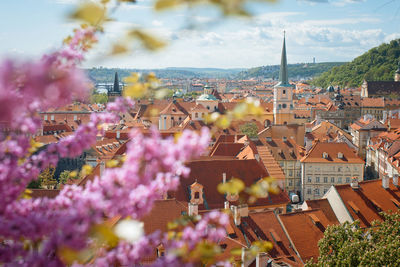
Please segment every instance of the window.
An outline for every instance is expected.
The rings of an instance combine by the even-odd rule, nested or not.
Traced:
[[[324,183],[328,183],[328,177],[324,177]]]
[[[335,183],[335,177],[331,177],[331,183]]]
[[[311,195],[311,188],[307,188],[307,194],[310,195]]]
[[[339,172],[343,171],[342,170],[342,167],[338,167],[337,170]]]
[[[286,90],[283,90],[283,94],[286,94]]]
[[[300,180],[297,180],[297,186],[300,186],[301,182]]]
[[[350,183],[350,177],[346,177],[346,183]]]
[[[195,118],[198,118],[198,113],[195,113]]]
[[[289,186],[292,186],[293,185],[292,180],[293,179],[289,179]]]
[[[307,182],[310,183],[312,182],[312,177],[310,176],[308,176]]]
[[[207,107],[208,111],[210,108],[208,105]]]
[[[320,177],[316,177],[316,183],[319,183],[320,181]]]
[[[199,192],[195,192],[194,198],[197,199],[201,198],[200,197]]]
[[[315,193],[318,197],[320,195],[320,191],[319,188],[317,188],[315,189]]]
[[[289,176],[292,177],[293,175],[293,171],[291,170],[289,170]]]
[[[339,184],[342,183],[342,177],[338,177],[338,182]]]
[[[325,193],[329,190],[325,188],[324,190],[324,194],[327,194]]]
[[[286,104],[282,104],[282,107],[285,108],[288,106]]]

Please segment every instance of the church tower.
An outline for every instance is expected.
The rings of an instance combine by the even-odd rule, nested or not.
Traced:
[[[293,123],[294,119],[293,110],[293,86],[289,83],[288,79],[287,60],[286,54],[285,33],[284,34],[283,46],[282,50],[280,70],[279,78],[279,82],[274,87],[273,114],[274,112],[274,124],[278,125],[281,124],[288,124]]]

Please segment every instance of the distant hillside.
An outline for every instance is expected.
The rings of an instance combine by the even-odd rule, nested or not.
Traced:
[[[331,69],[331,68],[345,64],[344,62],[326,62],[324,63],[307,63],[289,64],[288,67],[289,78],[292,79],[311,78]],[[240,72],[237,76],[238,79],[263,78],[266,79],[271,78],[276,79],[279,77],[279,73],[280,65],[271,65],[269,66],[265,66],[253,68]]]
[[[228,69],[206,68],[176,68],[154,69],[131,69],[109,68],[92,68],[86,70],[89,76],[93,81],[98,82],[113,82],[115,72],[118,72],[118,74],[121,79],[130,75],[131,72],[135,72],[144,73],[154,72],[158,78],[232,78],[236,76],[242,69]]]
[[[327,88],[330,84],[351,87],[359,87],[364,79],[371,81],[392,81],[394,77],[394,73],[398,67],[400,52],[400,39],[396,39],[387,44],[385,43],[377,47],[371,49],[367,52],[350,62],[338,67],[335,67],[315,78],[312,83],[317,86]]]

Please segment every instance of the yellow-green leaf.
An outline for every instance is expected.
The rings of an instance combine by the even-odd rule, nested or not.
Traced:
[[[106,18],[106,9],[101,6],[100,5],[93,2],[86,2],[77,7],[78,8],[69,16],[74,19],[81,20],[91,25],[100,25]]]
[[[158,11],[175,7],[183,2],[179,0],[157,0],[154,7],[156,11],[157,10]]]
[[[165,42],[150,34],[142,30],[139,30],[138,29],[130,31],[129,36],[137,39],[140,40],[144,47],[150,50],[157,50],[162,48],[165,47],[166,43]]]
[[[123,44],[117,43],[115,44],[114,44],[112,48],[111,55],[115,55],[124,54],[128,52],[129,52],[129,48],[125,45]]]
[[[234,195],[238,194],[244,190],[245,186],[245,185],[242,180],[241,180],[237,178],[232,178],[231,180],[225,183],[220,183],[217,188],[220,194],[230,194]]]

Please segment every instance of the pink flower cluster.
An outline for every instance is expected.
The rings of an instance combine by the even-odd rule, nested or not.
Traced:
[[[76,64],[82,59],[81,53],[85,51],[88,37],[93,42],[95,30],[89,27],[88,28],[77,30],[68,44],[59,51],[45,56],[39,62],[18,62],[7,60],[0,64],[0,120],[2,128],[7,128],[16,129],[33,134],[34,129],[38,127],[39,122],[36,116],[36,111],[63,106],[70,103],[74,100],[84,100],[88,96],[90,89],[90,83],[82,71],[76,68]]]
[[[82,54],[95,40],[93,28],[85,28],[75,32],[75,34],[60,51],[44,57],[38,62],[17,63],[9,60],[0,64],[0,171],[0,263],[5,266],[65,266],[58,253],[64,248],[79,250],[86,248],[93,242],[90,238],[90,230],[93,226],[113,217],[140,219],[151,210],[154,201],[161,198],[169,191],[178,188],[180,177],[186,177],[190,170],[184,165],[186,161],[201,155],[208,146],[210,136],[207,128],[203,129],[200,135],[190,131],[184,131],[178,140],[172,138],[162,139],[158,131],[152,127],[150,136],[146,137],[138,130],[133,130],[130,135],[131,140],[127,146],[126,157],[122,167],[106,169],[101,177],[97,177],[83,188],[75,185],[65,186],[55,199],[44,198],[30,199],[20,198],[29,182],[37,178],[40,172],[50,165],[56,165],[60,157],[76,157],[95,143],[97,135],[103,132],[100,126],[104,123],[117,123],[120,118],[118,114],[127,111],[133,104],[132,100],[120,98],[108,105],[106,112],[92,114],[90,122],[81,126],[71,135],[54,144],[44,147],[32,154],[30,134],[34,134],[39,130],[41,120],[36,115],[41,110],[63,106],[76,99],[83,99],[89,92],[85,75],[74,66],[83,58]],[[227,215],[211,212],[193,227],[185,227],[181,240],[171,240],[156,233],[144,237],[134,244],[120,240],[116,247],[98,251],[93,266],[128,265],[139,264],[144,257],[154,251],[155,247],[161,243],[165,244],[168,255],[153,264],[157,266],[174,265],[184,265],[172,251],[185,245],[192,249],[203,240],[217,242],[226,235],[224,228],[228,222]]]

